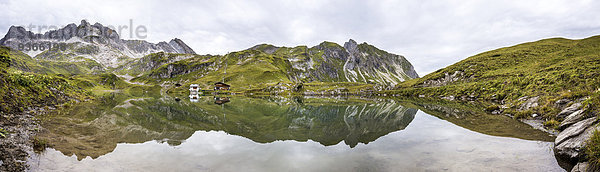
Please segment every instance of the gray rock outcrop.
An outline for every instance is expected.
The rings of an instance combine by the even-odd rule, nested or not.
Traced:
[[[435,87],[442,86],[458,81],[466,79],[463,71],[455,71],[451,74],[447,72],[444,73],[444,77],[441,77],[436,79],[424,81],[425,82],[421,84],[421,86],[426,87]]]
[[[524,110],[528,110],[532,108],[536,107],[540,104],[538,104],[539,96],[535,96],[537,97],[533,97],[528,99],[526,99],[526,101],[517,109],[521,111]]]
[[[190,47],[181,40],[177,38],[173,39],[168,43],[176,50],[176,52],[180,53],[189,54],[196,54]]]
[[[556,146],[557,145],[561,143],[567,139],[580,135],[583,132],[590,126],[596,122],[597,118],[598,117],[593,117],[576,123],[571,126],[560,132],[555,141]]]
[[[586,115],[585,114],[583,109],[576,111],[567,116],[561,123],[559,127],[559,129],[563,129],[571,125],[584,119]]]
[[[342,46],[344,47],[333,48],[322,44],[317,47],[329,52],[332,49],[338,49],[338,52],[332,51],[326,54],[334,58],[338,58],[344,62],[343,67],[344,77],[349,81],[360,81],[370,83],[379,83],[383,85],[395,85],[402,81],[419,77],[411,64],[405,57],[398,55],[386,52],[366,43],[359,44],[351,39]]]
[[[557,115],[560,118],[564,118],[558,128],[561,132],[556,136],[554,150],[556,157],[561,161],[575,163],[577,163],[571,171],[590,171],[590,167],[588,162],[585,162],[586,158],[584,155],[585,147],[591,137],[595,131],[600,130],[600,127],[598,123],[598,117],[591,112],[588,112],[584,109],[582,109],[582,103],[578,103],[584,99],[578,100],[567,107],[568,104],[573,102],[567,99],[562,99],[555,102],[555,107],[561,107],[565,108]]]
[[[562,110],[557,116],[557,117],[561,118],[565,118],[566,116],[571,114],[576,111],[580,109],[582,105],[581,103],[573,103],[572,105]]]
[[[575,162],[582,160],[581,153],[582,151],[593,132],[600,129],[597,125],[598,117],[592,117],[575,123],[570,126],[564,130],[560,132],[555,140],[555,152],[559,157],[567,159],[570,161]]]
[[[564,109],[566,105],[572,102],[571,100],[567,99],[559,99],[561,100],[557,100],[555,103],[555,107],[560,109]]]

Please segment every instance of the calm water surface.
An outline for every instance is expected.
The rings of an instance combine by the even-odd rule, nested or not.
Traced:
[[[488,115],[452,108],[434,103],[410,102],[386,99],[352,98],[331,98],[297,97],[293,98],[271,97],[250,98],[246,97],[217,98],[210,96],[200,97],[196,100],[175,101],[172,97],[130,97],[112,94],[96,102],[76,106],[48,116],[43,125],[47,130],[38,136],[47,140],[51,146],[41,153],[33,155],[29,162],[32,171],[563,171],[553,155],[551,137],[526,125],[503,116]]]

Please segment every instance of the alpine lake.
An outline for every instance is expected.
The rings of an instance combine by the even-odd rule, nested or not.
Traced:
[[[32,154],[28,162],[31,171],[134,171],[565,171],[554,156],[553,147],[554,137],[508,116],[488,114],[469,104],[370,97],[302,97],[199,95],[190,96],[148,95],[133,96],[111,91],[96,100],[85,102],[44,115],[39,122],[44,129],[35,137],[47,145]]]

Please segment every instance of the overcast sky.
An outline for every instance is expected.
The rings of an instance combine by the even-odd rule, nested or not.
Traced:
[[[386,0],[366,1],[332,0],[283,1],[279,0],[252,1],[246,0],[213,0],[194,2],[181,1],[145,0],[132,1],[114,0],[88,1],[39,0],[0,0],[0,18],[0,32],[3,36],[11,25],[62,26],[71,23],[79,24],[82,18],[93,24],[98,22],[104,25],[121,26],[130,26],[130,19],[134,27],[141,26],[147,27],[148,32],[146,40],[151,42],[168,41],[176,37],[181,39],[199,54],[224,54],[228,52],[242,50],[261,43],[269,43],[277,46],[316,45],[323,41],[331,41],[343,45],[349,38],[360,42],[366,42],[389,52],[405,56],[415,67],[420,76],[424,75],[481,52],[507,46],[552,37],[561,37],[578,39],[600,34],[600,1],[554,0],[532,1],[528,0],[504,1],[482,1],[460,0],[453,1],[403,0],[394,1]],[[122,37],[128,39],[128,33],[122,33]]]

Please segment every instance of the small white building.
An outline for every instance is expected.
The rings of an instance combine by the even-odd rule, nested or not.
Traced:
[[[200,89],[198,84],[191,84],[190,87],[189,92],[190,90],[190,94],[198,94],[198,93]]]

